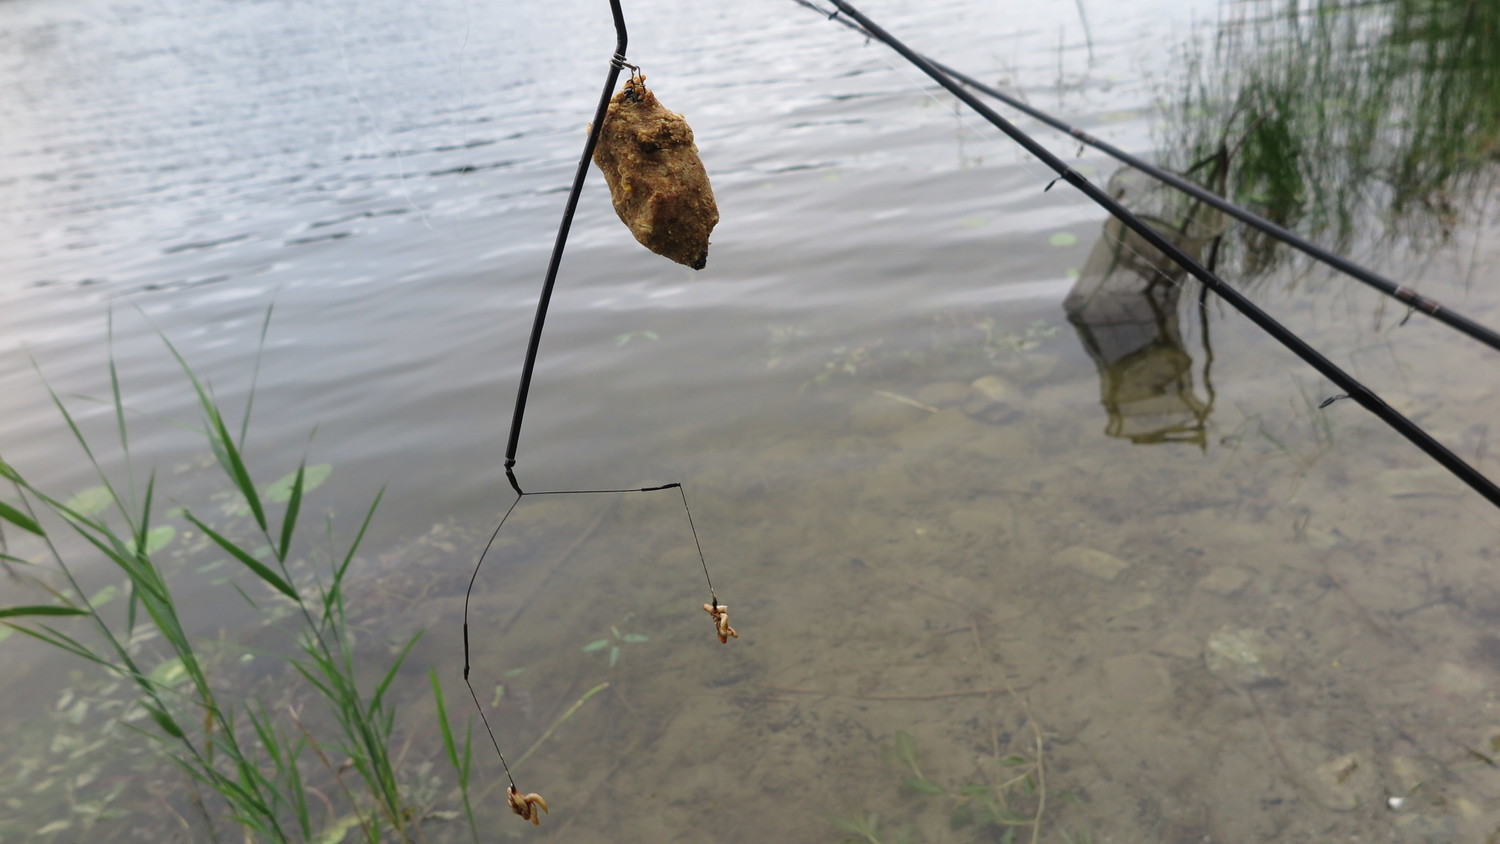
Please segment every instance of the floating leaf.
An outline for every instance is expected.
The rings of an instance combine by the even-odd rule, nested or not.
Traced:
[[[1024,757],[1013,754],[1000,759],[1000,765],[1011,767],[1017,766],[1025,764],[1029,761]]]
[[[1068,232],[1056,232],[1049,239],[1049,243],[1055,247],[1067,247],[1076,244],[1077,240],[1077,236]]]
[[[657,341],[661,338],[655,331],[647,330],[639,330],[624,333],[617,335],[615,339],[615,344],[616,348],[623,347],[637,337],[653,341]]]
[[[649,636],[641,634],[629,633],[622,636],[624,642],[631,643],[643,643],[649,641]]]
[[[602,649],[610,645],[610,641],[607,639],[599,639],[586,644],[582,649],[583,652],[594,652]]]
[[[102,485],[87,489],[75,495],[66,502],[65,507],[85,517],[92,516],[102,512],[114,502],[114,496],[108,488]]]
[[[89,598],[89,604],[97,608],[107,603],[115,598],[118,594],[119,590],[117,585],[111,584],[101,589]]]
[[[496,684],[491,703],[491,708],[498,706],[505,693],[505,688],[503,684]]]
[[[527,669],[524,667],[519,667],[517,668],[510,669],[504,672],[503,676],[508,678],[517,676],[523,673]]]
[[[262,496],[268,503],[286,503],[290,501],[298,472],[293,472],[284,476],[263,489]],[[330,475],[332,470],[331,464],[324,463],[305,467],[303,479],[303,494],[310,492],[324,483]]]
[[[611,648],[609,656],[609,667],[613,668],[617,665],[620,653],[620,649],[617,645]]]
[[[149,556],[159,551],[172,542],[176,535],[176,528],[171,525],[160,525],[148,531],[144,549],[139,549],[139,553]]]
[[[358,814],[352,814],[331,822],[314,840],[315,844],[340,844],[346,837],[349,831],[359,826],[364,821]]]
[[[172,658],[161,663],[152,670],[148,676],[151,681],[161,686],[172,686],[186,678],[187,672],[180,658]]]

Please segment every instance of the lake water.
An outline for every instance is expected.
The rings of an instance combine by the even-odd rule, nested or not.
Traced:
[[[1315,407],[1338,391],[1243,319],[1187,288],[1159,353],[1102,371],[1061,306],[1100,238],[1103,213],[978,119],[883,48],[791,2],[711,4],[656,0],[627,4],[632,60],[665,104],[690,119],[721,208],[706,269],[698,274],[642,250],[615,217],[597,170],[582,196],[543,340],[516,469],[528,490],[684,483],[715,586],[742,637],[722,647],[698,607],[708,595],[676,493],[524,499],[477,580],[471,614],[475,680],[503,748],[517,758],[585,693],[608,681],[530,755],[518,778],[553,805],[540,832],[568,841],[838,841],[879,813],[870,841],[1023,841],[1478,841],[1500,826],[1500,641],[1494,510],[1351,402]],[[307,503],[346,542],[378,489],[387,490],[349,595],[364,656],[378,665],[402,637],[427,629],[397,684],[411,759],[442,762],[424,673],[440,671],[459,719],[463,593],[480,546],[513,498],[501,467],[515,385],[554,231],[615,38],[604,2],[469,4],[6,0],[0,11],[0,456],[64,498],[98,484],[42,383],[68,401],[110,472],[122,471],[108,399],[111,355],[121,375],[137,463],[156,466],[175,592],[204,640],[270,638],[172,506],[234,520],[204,443],[173,421],[196,422],[195,396],[158,335],[168,337],[236,415],[259,365],[248,445],[255,480],[268,484],[307,460],[333,469]],[[920,50],[1148,158],[1159,101],[1177,89],[1193,27],[1221,13],[1213,1],[1010,4],[878,2],[863,10]],[[195,840],[165,810],[181,778],[109,741],[129,765],[78,753],[108,720],[78,708],[79,688],[107,697],[86,669],[13,635],[0,642],[0,793],[9,795],[0,840]],[[1500,401],[1494,354],[1329,272],[1290,262],[1252,287],[1261,304],[1483,470]],[[1398,237],[1360,238],[1355,256],[1482,322],[1500,325],[1495,209],[1482,203],[1439,246],[1420,250]],[[1116,165],[1025,119],[1019,123],[1101,184]],[[503,803],[479,801],[487,835],[532,835]],[[986,824],[981,791],[1038,824]],[[88,588],[107,589],[115,575],[80,551]],[[483,755],[479,790],[498,795],[504,774]],[[40,599],[7,580],[5,605]],[[431,808],[454,809],[445,781]]]

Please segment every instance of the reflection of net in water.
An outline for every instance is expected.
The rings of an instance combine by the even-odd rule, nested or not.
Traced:
[[[1109,218],[1077,282],[1064,301],[1064,310],[1099,371],[1101,402],[1109,416],[1105,434],[1138,443],[1185,442],[1206,446],[1206,422],[1212,406],[1207,368],[1211,358],[1205,337],[1205,384],[1210,396],[1206,402],[1194,394],[1193,359],[1184,347],[1179,326],[1182,269],[1116,219]],[[1110,178],[1110,194],[1144,212],[1140,215],[1166,238],[1198,260],[1208,244],[1223,232],[1223,216],[1197,203],[1188,204],[1126,167]]]

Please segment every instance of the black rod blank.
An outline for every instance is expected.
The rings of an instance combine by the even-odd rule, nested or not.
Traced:
[[[879,39],[975,111],[1118,220],[1172,260],[1359,403],[1496,506],[1500,508],[1500,487],[1389,405],[1370,390],[1166,238],[1023,131],[1009,122],[944,72],[884,30],[844,0],[831,0],[838,10],[860,24],[873,38]]]
[[[513,471],[520,433],[542,332],[570,228],[620,71],[624,65],[628,39],[620,0],[610,0],[617,41],[604,86],[566,204],[553,247],[533,323],[523,364],[505,456],[506,475],[516,493],[524,495]]]

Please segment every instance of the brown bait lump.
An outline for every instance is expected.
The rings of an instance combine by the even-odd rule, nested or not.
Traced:
[[[689,127],[682,115],[667,110],[644,84],[644,77],[631,77],[610,102],[592,161],[602,170],[618,215],[641,244],[654,252],[699,271],[705,267],[710,233],[719,219],[713,192]]]

